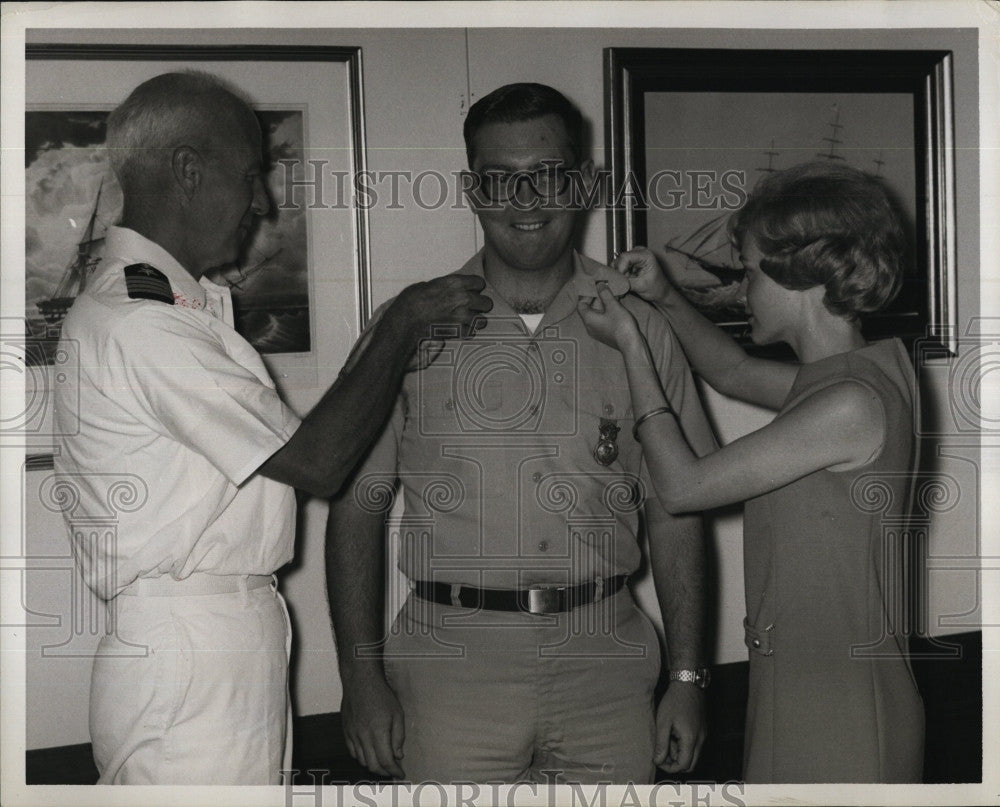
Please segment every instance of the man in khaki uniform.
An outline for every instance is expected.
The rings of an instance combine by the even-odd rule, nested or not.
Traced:
[[[593,298],[601,282],[623,296],[629,281],[572,249],[577,218],[571,175],[591,181],[594,165],[580,153],[580,114],[561,94],[540,84],[502,86],[471,107],[465,126],[469,163],[478,187],[470,194],[483,229],[486,247],[458,271],[484,278],[494,309],[464,344],[442,333],[443,343],[424,369],[407,377],[389,424],[349,484],[332,504],[328,533],[328,581],[343,684],[345,733],[353,755],[373,771],[415,781],[495,781],[650,782],[657,762],[673,772],[691,768],[703,742],[702,703],[703,544],[699,517],[672,518],[660,507],[646,482],[621,355],[589,337],[576,308],[581,297]],[[683,355],[664,319],[638,298],[625,297],[650,343],[666,391],[692,446],[702,454],[715,447]],[[642,509],[648,526],[651,562],[666,625],[673,682],[656,710],[652,695],[660,670],[660,650],[651,622],[637,609],[625,580],[640,566],[639,517]],[[389,528],[399,542],[399,566],[413,587],[387,640],[383,642],[383,536],[391,497],[383,494],[398,480],[406,513]]]

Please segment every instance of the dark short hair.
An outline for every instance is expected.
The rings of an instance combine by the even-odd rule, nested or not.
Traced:
[[[861,314],[877,311],[893,300],[901,287],[906,243],[899,215],[879,179],[845,165],[825,161],[802,164],[764,176],[754,189],[747,202],[729,221],[729,233],[735,245],[741,246],[748,235],[754,238],[762,254],[760,269],[784,288],[802,290],[822,285],[826,288],[824,303],[830,312],[854,320]]]
[[[515,83],[500,87],[477,101],[470,108],[464,123],[463,132],[469,166],[474,162],[474,137],[483,126],[495,123],[512,123],[530,120],[549,115],[557,115],[563,123],[575,161],[582,157],[582,134],[583,124],[581,112],[561,93],[549,86],[535,83]]]

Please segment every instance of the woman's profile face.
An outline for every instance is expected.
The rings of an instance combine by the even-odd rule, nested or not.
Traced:
[[[759,268],[763,256],[755,238],[749,233],[743,238],[739,258],[746,271],[743,294],[753,343],[761,345],[782,341],[787,342],[797,306],[796,297],[799,293],[781,286]]]

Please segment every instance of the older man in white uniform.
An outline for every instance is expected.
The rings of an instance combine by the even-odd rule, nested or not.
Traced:
[[[433,323],[465,324],[491,304],[478,293],[483,281],[466,277],[410,287],[355,362],[302,422],[282,403],[259,355],[234,329],[229,291],[204,279],[206,270],[235,261],[255,218],[270,208],[261,177],[261,136],[254,114],[237,95],[205,75],[173,73],[141,84],[108,120],[110,160],[124,192],[123,226],[109,229],[102,267],[66,317],[62,338],[77,343],[81,384],[56,400],[57,419],[79,418],[79,432],[64,439],[56,469],[79,496],[74,516],[102,514],[118,503],[115,540],[77,527],[72,546],[85,581],[114,611],[116,631],[103,637],[95,660],[91,698],[91,735],[102,784],[276,784],[289,761],[287,658],[291,628],[271,574],[293,557],[296,487],[320,496],[335,492],[384,422],[416,343]]]

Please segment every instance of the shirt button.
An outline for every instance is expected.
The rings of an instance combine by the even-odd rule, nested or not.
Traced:
[[[538,545],[538,550],[542,552],[543,552],[547,551],[548,547],[549,546],[547,541],[541,541]]]
[[[751,643],[754,648],[758,648],[762,645],[761,644],[760,640],[755,638],[756,639],[753,639]]]
[[[532,481],[536,482],[536,483],[540,481],[541,477],[541,473],[537,471],[533,473],[531,477]]]
[[[614,407],[611,403],[606,403],[603,408],[604,414],[610,415],[614,413]]]

